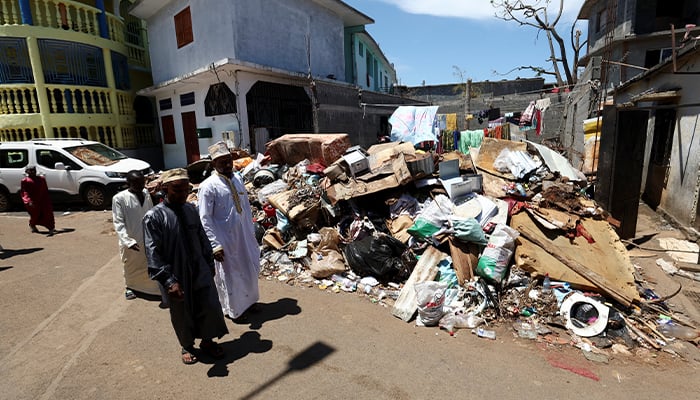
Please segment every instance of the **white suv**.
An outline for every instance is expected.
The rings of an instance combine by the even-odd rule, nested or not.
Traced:
[[[126,172],[137,169],[147,175],[153,172],[147,162],[130,158],[116,150],[97,142],[77,139],[36,139],[31,141],[0,143],[0,212],[8,210],[12,201],[19,201],[20,182],[25,175],[25,168],[29,165],[36,166],[37,174],[43,175],[46,179],[53,201],[75,198],[81,198],[93,208],[103,209],[109,205],[114,194],[125,186]]]

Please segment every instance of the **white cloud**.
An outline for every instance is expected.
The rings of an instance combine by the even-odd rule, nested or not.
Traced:
[[[428,15],[442,17],[449,17],[478,20],[486,20],[494,18],[496,10],[491,4],[490,0],[433,0],[429,1],[421,0],[381,0],[397,7],[406,13],[422,15]],[[564,15],[566,22],[573,21],[578,13],[584,0],[566,0],[564,3]],[[553,0],[550,9],[557,10],[559,5],[558,0]],[[536,2],[543,3],[545,0],[531,0],[530,3]]]

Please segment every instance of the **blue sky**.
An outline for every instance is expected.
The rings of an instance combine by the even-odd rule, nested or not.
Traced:
[[[552,68],[546,60],[549,56],[549,47],[545,35],[533,28],[499,20],[494,16],[495,10],[488,0],[342,0],[347,4],[375,20],[374,24],[365,27],[379,44],[390,62],[394,63],[399,83],[410,86],[421,85],[424,80],[427,85],[459,82],[463,80],[456,74],[455,65],[463,72],[464,77],[477,81],[523,78],[536,76],[529,70],[515,71],[506,75],[496,75],[493,71],[503,74],[521,65],[532,65]],[[564,0],[564,15],[558,26],[560,35],[568,41],[571,26],[584,0]],[[585,21],[578,21],[585,38]],[[545,76],[546,82],[554,82],[553,76]],[[560,1],[554,0],[552,7],[558,7]],[[544,0],[528,0],[529,4],[538,1],[543,4]]]

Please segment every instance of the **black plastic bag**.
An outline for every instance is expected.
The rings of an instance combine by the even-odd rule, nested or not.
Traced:
[[[384,235],[379,235],[378,237],[368,236],[364,238],[350,243],[344,249],[344,255],[352,271],[361,276],[372,276],[381,281],[387,281],[405,278],[409,275],[402,261],[402,255],[407,249],[406,245],[392,236]]]

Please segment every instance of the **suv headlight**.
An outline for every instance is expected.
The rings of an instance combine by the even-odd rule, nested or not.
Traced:
[[[125,178],[127,174],[121,173],[110,171],[106,171],[105,174],[107,177],[112,178]]]

